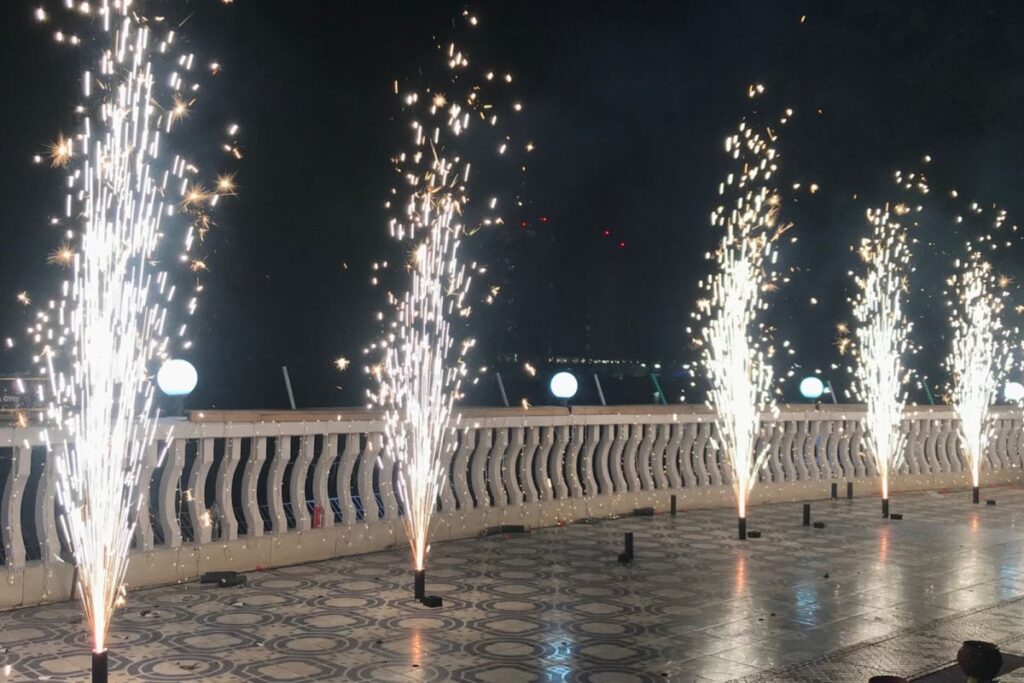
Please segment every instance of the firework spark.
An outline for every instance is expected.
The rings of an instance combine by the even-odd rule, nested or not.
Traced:
[[[768,456],[767,444],[758,444],[758,437],[764,417],[775,410],[774,389],[773,348],[765,327],[758,319],[765,307],[765,293],[775,288],[779,276],[773,269],[777,257],[776,238],[784,230],[777,225],[778,194],[769,184],[777,169],[775,149],[770,144],[770,135],[758,133],[743,122],[736,133],[726,139],[725,152],[738,162],[741,172],[729,175],[719,188],[719,195],[733,197],[728,209],[724,204],[712,213],[712,224],[725,231],[717,252],[708,257],[716,260],[717,269],[702,286],[708,295],[699,301],[695,320],[708,319],[702,333],[703,363],[710,386],[708,403],[716,412],[722,451],[730,464],[742,534],[744,538],[747,502],[760,470]],[[751,85],[751,97],[758,95],[764,89]]]
[[[405,271],[411,277],[403,296],[388,296],[394,310],[384,339],[369,349],[383,351],[383,362],[368,369],[378,382],[378,391],[370,398],[385,409],[388,452],[397,464],[398,491],[403,504],[403,519],[417,573],[425,570],[430,525],[445,475],[440,456],[443,440],[459,421],[453,414],[455,401],[460,398],[462,377],[466,374],[464,358],[475,342],[470,338],[456,339],[471,310],[466,300],[473,274],[482,275],[487,270],[478,264],[462,265],[459,254],[462,236],[471,232],[463,222],[469,199],[470,162],[456,151],[457,142],[465,135],[472,120],[480,118],[493,125],[497,120],[493,103],[480,85],[465,86],[468,57],[452,43],[442,50],[454,92],[429,91],[399,95],[412,117],[412,148],[393,157],[397,173],[404,179],[404,188],[391,194],[405,197],[404,214],[391,220],[389,234],[404,246],[408,255]],[[484,213],[472,229],[501,224],[501,217]],[[472,27],[478,23],[467,13],[462,14]],[[490,201],[486,210],[493,211],[497,202]]]
[[[132,3],[106,1],[67,6],[93,32],[100,47],[95,67],[83,75],[82,127],[71,143],[55,144],[68,171],[65,219],[79,237],[76,247],[65,241],[49,260],[72,268],[53,313],[40,313],[31,331],[52,386],[47,416],[60,432],[53,435],[62,526],[76,559],[82,604],[90,630],[94,653],[104,654],[113,611],[123,600],[123,585],[138,508],[139,471],[144,452],[155,439],[156,419],[151,364],[168,356],[167,305],[176,290],[166,273],[152,270],[162,236],[179,214],[173,195],[189,193],[197,167],[177,155],[165,160],[160,150],[175,120],[181,92],[196,90],[186,79],[192,55],[173,55],[175,31],[158,38],[151,22],[134,10]],[[186,254],[191,243],[192,215],[187,216]],[[171,108],[160,107],[159,102],[174,102]],[[195,297],[187,305],[194,311]]]
[[[910,258],[905,228],[887,208],[868,210],[867,216],[872,228],[871,236],[862,240],[858,251],[866,267],[866,273],[854,277],[858,290],[851,300],[856,323],[851,347],[856,359],[852,389],[856,398],[866,404],[865,441],[880,477],[884,512],[888,510],[889,478],[903,463],[906,436],[901,428],[908,376],[903,360],[909,348],[908,336],[913,324],[908,322],[903,309]]]
[[[958,270],[950,282],[958,296],[951,320],[952,332],[952,348],[946,362],[952,376],[951,398],[960,420],[960,430],[975,490],[979,487],[981,461],[987,449],[991,430],[990,408],[997,396],[998,388],[1011,367],[1012,356],[1001,318],[1004,302],[996,288],[1003,286],[993,274],[991,264],[984,259],[979,251],[973,249],[966,258],[956,263]]]

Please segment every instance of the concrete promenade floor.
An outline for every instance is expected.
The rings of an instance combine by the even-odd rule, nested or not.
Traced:
[[[738,542],[732,510],[682,511],[677,517],[628,518],[441,544],[432,548],[427,591],[444,597],[444,607],[430,610],[412,600],[407,547],[381,553],[250,574],[247,587],[229,589],[193,584],[133,592],[115,618],[111,649],[111,681],[461,681],[482,683],[684,681],[864,681],[878,672],[920,677],[950,664],[962,639],[998,641],[1006,652],[1024,653],[1024,489],[1002,488],[982,491],[999,505],[971,505],[968,491],[894,496],[892,510],[906,515],[902,521],[882,519],[876,497],[813,502],[813,518],[827,523],[825,530],[801,526],[801,504],[779,504],[751,509],[750,528],[763,531],[763,538]],[[88,665],[86,638],[77,602],[0,613],[0,681],[85,681]],[[628,567],[616,562],[625,530],[636,533],[636,558]],[[1003,681],[1024,681],[1024,669],[1004,675]]]

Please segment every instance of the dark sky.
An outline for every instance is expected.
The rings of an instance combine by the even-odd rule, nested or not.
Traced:
[[[504,289],[499,304],[476,317],[477,365],[511,353],[538,363],[553,355],[683,362],[694,357],[685,329],[717,235],[707,226],[718,184],[729,168],[720,142],[744,116],[767,121],[789,106],[797,113],[780,142],[784,182],[820,183],[820,193],[787,196],[783,214],[801,240],[784,255],[797,272],[771,318],[798,349],[797,361],[812,369],[840,361],[833,346],[835,323],[849,319],[847,270],[855,264],[847,247],[865,232],[864,207],[887,200],[892,171],[933,155],[933,176],[984,202],[997,201],[1021,215],[1024,78],[1024,7],[1014,2],[777,1],[631,2],[501,0],[470,6],[481,22],[467,45],[472,60],[512,71],[525,110],[517,124],[536,145],[521,192],[526,206],[506,210],[507,227],[466,244],[467,255],[489,263]],[[369,286],[369,263],[390,255],[383,203],[394,179],[388,157],[406,144],[406,121],[391,90],[393,79],[421,83],[438,62],[436,41],[466,34],[452,25],[465,5],[447,2],[283,0],[237,0],[229,6],[208,0],[160,4],[170,16],[192,15],[181,31],[201,60],[224,64],[188,123],[202,147],[187,153],[218,165],[212,130],[234,120],[242,126],[246,158],[237,165],[240,197],[217,210],[218,227],[205,249],[211,269],[193,334],[201,381],[192,406],[279,407],[287,404],[279,367],[289,365],[300,405],[364,404],[361,349],[378,335],[373,313],[382,307],[381,292]],[[59,131],[72,132],[83,55],[54,45],[49,30],[31,20],[35,2],[0,2],[0,86],[5,95],[0,111],[0,192],[5,238],[0,255],[0,327],[20,342],[27,318],[14,296],[26,288],[40,301],[54,291],[62,274],[44,260],[58,240],[45,218],[60,209],[60,174],[30,162]],[[937,376],[941,326],[921,325],[922,373]],[[947,261],[928,258],[922,246],[918,289],[939,290]],[[0,358],[7,372],[30,368],[25,343]],[[926,238],[946,248],[957,241],[940,225]],[[751,82],[765,83],[768,93],[753,106],[745,91]],[[338,355],[353,358],[353,369],[339,374],[331,364]],[[937,302],[917,295],[918,313],[926,319]],[[490,390],[470,397],[481,404],[498,400]]]

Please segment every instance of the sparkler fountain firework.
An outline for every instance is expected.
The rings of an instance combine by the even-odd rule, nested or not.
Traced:
[[[971,472],[973,503],[980,503],[980,465],[988,447],[991,430],[990,408],[996,398],[998,389],[1011,366],[1012,356],[1001,316],[1004,306],[1002,293],[998,291],[997,280],[990,263],[968,243],[969,255],[955,264],[957,272],[949,281],[957,297],[951,319],[952,347],[946,363],[952,377],[950,396],[960,421],[960,434]]]
[[[765,293],[775,288],[779,278],[775,270],[777,237],[786,229],[777,225],[779,194],[769,184],[777,169],[775,149],[770,144],[771,132],[759,133],[742,122],[737,132],[726,139],[725,149],[741,166],[742,172],[730,175],[720,187],[720,195],[736,195],[730,207],[720,206],[712,215],[712,224],[725,230],[716,254],[708,255],[717,261],[717,270],[702,286],[709,295],[698,303],[697,319],[708,318],[702,334],[703,362],[710,386],[707,404],[715,410],[720,447],[730,466],[738,513],[738,533],[741,540],[746,538],[747,501],[769,452],[766,444],[758,440],[763,420],[776,411],[772,344],[765,324],[757,320],[766,308]]]
[[[163,140],[188,108],[180,93],[191,95],[199,87],[185,80],[192,63],[192,55],[173,56],[174,30],[158,38],[149,21],[124,0],[72,6],[73,20],[86,21],[100,46],[96,70],[84,72],[80,133],[54,150],[54,166],[69,166],[65,211],[69,238],[78,233],[77,251],[62,245],[72,275],[63,287],[61,302],[40,313],[30,333],[39,345],[52,388],[48,416],[57,429],[55,455],[62,529],[75,557],[79,592],[92,640],[94,682],[107,679],[107,643],[113,612],[123,598],[128,557],[139,508],[140,463],[157,436],[151,363],[169,353],[166,304],[176,291],[167,274],[153,269],[164,227],[177,213],[188,217],[186,249],[179,259],[189,264],[188,250],[210,225],[204,208],[215,203],[219,194],[207,192],[193,179],[198,169],[180,156],[165,164],[160,154]],[[57,41],[80,45],[80,39],[57,30]],[[171,67],[165,77],[159,70],[165,59]],[[197,304],[194,296],[186,305],[191,313]],[[48,20],[45,10],[37,11],[37,19]],[[180,192],[181,206],[175,206],[173,197]],[[172,105],[162,110],[160,100]]]
[[[866,266],[866,273],[854,277],[858,290],[852,299],[854,317],[856,325],[852,350],[856,359],[852,388],[855,396],[866,404],[865,441],[880,478],[883,516],[889,516],[889,477],[899,469],[903,462],[906,437],[902,429],[902,418],[907,395],[905,386],[909,376],[902,359],[909,348],[908,336],[913,326],[906,318],[903,308],[910,257],[904,225],[887,208],[868,210],[867,217],[872,226],[872,235],[861,242],[859,253]],[[909,211],[900,204],[895,211],[897,215]]]
[[[367,350],[383,350],[383,362],[369,369],[378,380],[378,389],[370,398],[386,410],[385,432],[389,456],[397,465],[397,488],[403,507],[402,519],[412,552],[416,599],[425,600],[425,576],[431,523],[445,475],[441,462],[442,446],[457,427],[460,417],[454,414],[454,403],[459,397],[465,371],[464,356],[475,343],[471,338],[456,340],[458,331],[452,328],[469,318],[471,308],[466,301],[473,274],[485,270],[471,263],[468,270],[460,260],[461,238],[469,231],[462,220],[469,201],[468,186],[471,164],[456,151],[456,143],[476,117],[493,127],[498,119],[483,87],[473,83],[462,96],[450,97],[428,90],[422,101],[418,92],[404,96],[405,107],[414,115],[412,149],[395,157],[395,165],[406,184],[404,214],[390,221],[390,236],[407,245],[412,255],[407,267],[410,279],[403,297],[388,296],[394,311],[384,339]],[[452,44],[444,52],[454,88],[469,65],[467,57]],[[487,214],[479,219],[478,227],[501,224],[501,218]],[[510,84],[511,74],[498,79],[489,71],[482,80]],[[477,25],[476,18],[464,13],[471,27]],[[494,210],[498,200],[490,199],[487,210]],[[508,143],[502,142],[498,151],[503,155]]]

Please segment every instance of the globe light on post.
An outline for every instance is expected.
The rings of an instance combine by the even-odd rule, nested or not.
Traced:
[[[1005,384],[1004,391],[1004,398],[1006,401],[1015,402],[1024,400],[1024,384],[1016,381],[1010,381]]]
[[[578,390],[578,380],[571,372],[565,371],[560,371],[552,376],[549,383],[549,389],[552,395],[556,398],[566,402],[574,397]]]
[[[157,383],[160,390],[170,400],[165,402],[164,413],[174,416],[181,416],[184,412],[184,399],[196,388],[198,381],[198,374],[194,366],[186,360],[180,359],[173,359],[164,362],[157,374]]]
[[[825,386],[823,382],[820,378],[813,376],[809,376],[802,379],[799,385],[799,389],[800,393],[805,399],[814,400],[821,398],[825,391]]]

